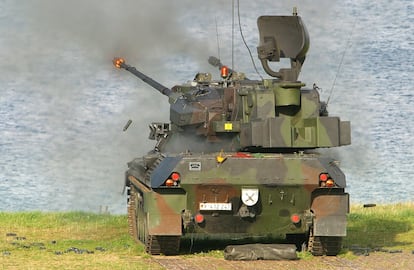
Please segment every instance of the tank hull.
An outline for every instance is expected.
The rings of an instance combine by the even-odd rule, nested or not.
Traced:
[[[340,241],[346,234],[346,217],[349,207],[349,197],[345,190],[345,177],[333,161],[315,154],[295,154],[233,153],[188,154],[172,155],[152,154],[128,163],[130,168],[126,174],[127,184],[130,188],[129,219],[131,234],[146,245],[148,252],[154,254],[173,254],[178,252],[180,238],[233,240],[240,239],[249,239],[254,242],[269,241],[282,241],[293,239],[295,235],[305,240],[311,251],[317,255],[336,255]],[[321,187],[320,174],[327,173],[336,180],[334,187]],[[166,186],[165,181],[171,178],[172,173],[179,173],[179,178],[174,185]],[[323,246],[319,239],[334,240],[335,250]],[[314,245],[315,238],[317,243],[315,252]]]

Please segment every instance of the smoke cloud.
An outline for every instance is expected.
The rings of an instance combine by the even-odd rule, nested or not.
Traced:
[[[183,20],[192,11],[193,1],[182,1],[178,3],[169,1],[146,1],[126,0],[121,2],[92,0],[86,1],[76,0],[72,1],[56,0],[39,0],[26,4],[24,12],[32,19],[31,27],[37,35],[43,36],[49,43],[51,39],[62,39],[70,44],[76,44],[91,51],[91,55],[98,55],[102,61],[113,58],[115,54],[131,59],[136,58],[145,63],[152,62],[156,59],[160,60],[172,54],[190,54],[195,56],[208,50],[208,42],[197,40],[188,33],[188,28]]]

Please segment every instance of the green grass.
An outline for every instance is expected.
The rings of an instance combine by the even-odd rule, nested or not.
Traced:
[[[347,236],[344,241],[344,245],[349,247],[357,245],[361,247],[378,248],[409,250],[414,250],[414,203],[403,203],[405,204],[385,205],[378,205],[375,207],[365,208],[360,205],[352,206],[348,219]]]
[[[144,253],[142,246],[134,242],[128,234],[126,216],[101,215],[79,212],[59,213],[23,212],[21,213],[0,213],[0,268],[5,269],[135,269],[161,269],[161,267],[148,260],[148,255]]]
[[[125,215],[103,215],[80,212],[60,213],[25,212],[17,213],[0,213],[0,269],[153,269],[163,269],[159,265],[151,261],[149,255],[145,254],[142,245],[135,243],[128,234],[127,219]],[[348,235],[344,240],[345,248],[341,256],[353,256],[346,250],[352,246],[406,250],[414,250],[414,203],[409,204],[381,205],[370,208],[364,208],[359,205],[352,206],[348,219]],[[184,256],[193,258],[198,256],[223,257],[223,250],[213,250]],[[305,260],[312,260],[312,256],[306,252],[299,252],[298,257]]]

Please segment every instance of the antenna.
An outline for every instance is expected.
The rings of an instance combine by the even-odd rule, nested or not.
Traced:
[[[244,44],[247,49],[249,54],[254,68],[259,77],[263,80],[263,78],[260,73],[259,73],[252,55],[251,51],[246,42],[243,34],[240,17],[240,2],[241,1],[237,0],[237,4],[238,20],[240,34]]]
[[[217,16],[215,17],[216,31],[217,46],[218,54],[218,59],[221,59],[220,52],[219,36],[218,28],[217,17]]]
[[[234,12],[235,4],[235,0],[232,0],[232,41],[231,45],[232,49],[231,54],[232,54],[231,58],[232,56],[232,68],[234,71],[234,19],[235,21],[234,16],[235,10]]]
[[[337,78],[341,70],[341,69],[345,55],[349,47],[349,44],[353,35],[354,27],[355,29],[356,20],[355,18],[351,31],[351,33],[349,36],[343,53],[336,73],[335,76],[330,92],[326,103],[326,106],[328,106],[330,100],[333,93],[334,88],[336,84]]]

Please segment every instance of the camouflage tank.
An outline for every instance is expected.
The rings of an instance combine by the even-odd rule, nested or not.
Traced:
[[[345,191],[346,179],[335,160],[317,153],[314,149],[350,145],[350,123],[328,115],[326,103],[321,101],[317,87],[307,88],[298,79],[309,45],[309,36],[301,18],[294,13],[292,16],[263,16],[258,18],[260,41],[257,51],[264,70],[273,78],[260,80],[250,80],[243,74],[227,68],[216,58],[210,57],[209,62],[221,70],[220,80],[213,80],[210,73],[198,73],[192,82],[168,88],[150,78],[125,62],[122,58],[114,59],[114,66],[127,70],[169,98],[170,107],[170,123],[151,123],[149,138],[156,141],[154,149],[144,156],[130,161],[126,173],[126,185],[128,189],[128,217],[130,234],[145,245],[146,251],[151,254],[177,254],[182,238],[231,240],[238,239],[248,239],[253,242],[261,242],[266,240],[304,243],[308,250],[315,255],[335,255],[340,251],[342,238],[346,235],[346,216],[349,211],[349,196]],[[290,67],[274,71],[268,62],[277,62],[282,58],[290,58]]]

